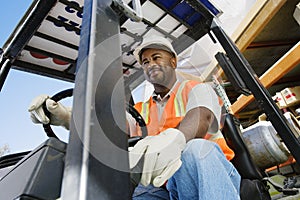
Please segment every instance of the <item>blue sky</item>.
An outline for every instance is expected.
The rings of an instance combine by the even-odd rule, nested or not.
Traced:
[[[73,87],[73,83],[64,82],[16,70],[11,70],[0,93],[0,147],[8,144],[10,151],[9,153],[14,153],[33,149],[47,139],[47,137],[43,130],[42,125],[31,123],[29,112],[27,110],[33,98],[41,94],[49,94],[50,96],[62,90]],[[14,0],[10,1],[3,1],[2,5],[0,8],[0,47],[2,47],[31,3],[33,0]],[[60,138],[66,141],[68,137],[68,131],[67,131],[60,127],[53,127],[54,130]],[[65,104],[69,105],[71,100],[70,98],[65,100]]]

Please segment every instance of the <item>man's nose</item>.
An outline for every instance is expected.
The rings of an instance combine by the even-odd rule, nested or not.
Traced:
[[[157,64],[155,60],[151,59],[149,61],[149,67],[150,67]]]
[[[153,67],[154,66],[158,65],[157,64],[154,60],[150,59],[149,59],[147,64],[145,66],[144,64],[144,69],[148,69]]]
[[[149,66],[147,67],[151,67],[149,68],[157,66],[160,64],[156,61],[158,60],[152,59],[150,59],[149,62]]]

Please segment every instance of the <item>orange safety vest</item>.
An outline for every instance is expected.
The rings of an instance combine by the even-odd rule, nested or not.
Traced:
[[[195,85],[200,84],[198,81],[187,80],[183,82],[176,85],[167,102],[161,117],[159,121],[158,116],[158,112],[156,102],[151,98],[146,102],[139,102],[134,106],[141,115],[145,121],[147,127],[148,135],[156,135],[168,128],[174,128],[178,126],[178,125],[183,119],[186,113],[186,107],[188,100],[188,95],[191,90]],[[209,134],[208,132],[204,138],[216,142],[220,146],[224,153],[227,159],[230,160],[234,157],[234,152],[228,147],[224,138],[220,131],[215,134]],[[138,128],[138,133],[134,133],[132,136],[141,136],[141,132]]]

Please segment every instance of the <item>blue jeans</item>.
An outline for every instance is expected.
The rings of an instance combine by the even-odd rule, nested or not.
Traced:
[[[167,189],[161,188],[156,188],[152,185],[146,186],[146,187],[140,184],[135,190],[132,199],[137,200],[159,200],[168,199],[193,200],[201,199],[206,200],[235,200],[240,199],[239,191],[241,178],[234,166],[228,161],[218,145],[216,143],[202,139],[195,139],[188,142],[187,145],[182,154],[182,165],[178,171],[167,181]]]

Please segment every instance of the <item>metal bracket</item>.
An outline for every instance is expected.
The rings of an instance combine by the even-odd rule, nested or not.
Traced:
[[[124,0],[113,0],[113,4],[114,8],[116,8],[121,12],[123,13],[129,18],[133,21],[136,22],[141,22],[143,18],[142,14],[142,10],[140,0],[132,0],[133,8],[132,8],[125,3]]]

